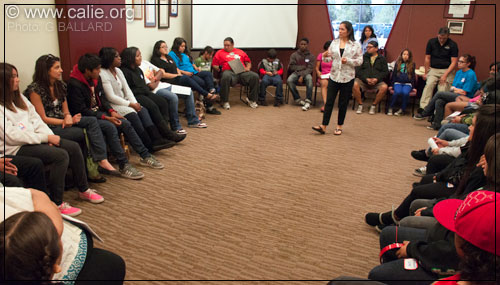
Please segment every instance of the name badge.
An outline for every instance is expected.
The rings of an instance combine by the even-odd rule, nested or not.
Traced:
[[[310,60],[309,59],[305,59],[305,61],[307,64]]]
[[[24,130],[26,128],[23,123],[20,122],[19,125],[20,130]]]
[[[465,82],[465,78],[462,78],[461,81],[462,83]]]
[[[444,48],[448,50],[449,49],[451,48],[448,46],[444,46]]]

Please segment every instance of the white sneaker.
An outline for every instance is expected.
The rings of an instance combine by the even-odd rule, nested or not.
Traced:
[[[230,104],[227,102],[223,103],[223,106],[222,106],[225,110],[229,110],[230,108]]]
[[[404,113],[401,109],[399,110],[395,113],[393,114],[396,116],[404,116]]]
[[[394,115],[393,114],[393,109],[391,108],[389,108],[387,115],[390,116]]]
[[[356,113],[358,114],[362,114],[363,110],[363,105],[361,105],[363,104],[359,105],[357,110]]]
[[[303,100],[302,101],[299,97],[299,99],[297,99],[293,102],[295,102],[295,104],[299,105],[304,106],[306,102]]]
[[[310,103],[308,102],[306,102],[304,106],[302,108],[303,111],[308,111],[310,108]]]
[[[426,175],[426,166],[423,166],[414,170],[413,175],[420,177],[422,177]]]
[[[372,115],[374,115],[376,111],[376,106],[374,105],[372,105],[369,110],[369,114]]]
[[[247,96],[246,101],[249,107],[254,108],[252,109],[258,108],[258,104],[254,101],[250,100]]]

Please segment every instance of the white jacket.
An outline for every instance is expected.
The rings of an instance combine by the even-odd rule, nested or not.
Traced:
[[[360,43],[356,41],[348,41],[345,46],[343,56],[340,55],[340,39],[334,39],[329,47],[329,51],[332,56],[332,67],[330,73],[330,79],[336,82],[341,83],[346,83],[350,81],[355,78],[355,67],[360,66],[363,62],[363,56]],[[342,64],[341,59],[346,57],[347,61],[347,64]]]
[[[22,95],[21,96],[28,108],[28,110],[23,110],[17,107],[15,112],[1,106],[0,111],[0,117],[5,117],[5,126],[4,124],[4,120],[0,120],[0,134],[2,135],[0,139],[0,153],[7,155],[15,155],[23,145],[34,145],[48,142],[48,135],[53,135],[52,131],[42,120],[32,104]],[[5,153],[2,152],[5,144]]]
[[[109,69],[101,68],[100,74],[104,91],[106,98],[110,103],[113,108],[120,114],[123,116],[136,111],[128,105],[131,103],[138,103],[133,93],[129,87],[123,73],[119,68],[115,68],[117,75],[116,79]]]

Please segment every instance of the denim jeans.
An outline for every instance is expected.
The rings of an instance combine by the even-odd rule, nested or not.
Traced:
[[[120,140],[118,134],[118,130],[113,123],[106,120],[99,119],[98,122],[100,128],[105,138],[106,142],[110,149],[111,153],[115,156],[120,167],[120,170],[128,161],[126,155],[121,145]]]
[[[186,116],[188,123],[188,125],[196,125],[200,123],[200,122],[196,113],[194,99],[194,95],[192,91],[191,92],[189,96],[187,96],[183,94],[176,94],[178,97],[183,99],[185,103],[185,108]],[[176,124],[180,126],[179,120],[177,115],[177,120]],[[171,93],[172,86],[171,88],[171,86],[167,88]],[[199,73],[203,73],[205,72],[201,72]],[[213,82],[212,85],[213,87]]]
[[[280,75],[276,75],[272,76],[264,75],[260,83],[260,87],[259,100],[264,101],[266,96],[266,88],[270,85],[272,85],[276,87],[276,100],[283,100],[283,86],[282,79]]]
[[[392,109],[394,105],[399,96],[403,97],[402,98],[401,110],[405,111],[406,109],[409,98],[409,94],[412,90],[412,86],[410,85],[396,83],[393,85],[394,93],[391,100],[390,107]]]
[[[450,123],[443,125],[439,130],[437,137],[442,138],[441,136],[445,131],[449,129],[458,131],[466,135],[469,135],[469,126],[465,124],[455,123]],[[458,135],[460,134],[456,133],[454,134]],[[454,138],[456,139],[460,138],[459,136],[458,138]]]
[[[300,96],[296,87],[296,84],[300,76],[296,73],[292,73],[287,79],[287,83],[293,96],[294,100],[300,99]],[[303,77],[303,82],[305,83],[306,87],[306,99],[310,101],[311,101],[312,97],[313,86],[312,75],[308,74]]]
[[[154,125],[153,121],[152,121],[151,117],[147,108],[142,107],[141,109],[137,114],[144,128],[147,128]]]
[[[204,96],[208,95],[209,88],[208,90],[205,86],[205,81],[199,77],[192,76],[183,75],[177,78],[179,78],[179,85],[186,86],[191,88],[195,91],[199,93]],[[212,85],[213,87],[213,83],[212,81]]]
[[[171,129],[175,131],[183,128],[182,127],[179,120],[178,109],[178,102],[180,96],[185,100],[186,114],[188,121],[188,125],[194,125],[199,123],[199,121],[195,111],[194,102],[194,97],[192,91],[189,96],[182,95],[178,95],[172,92],[171,91],[171,87],[161,89],[156,92],[156,94],[162,96],[168,100],[169,104],[169,110]]]
[[[459,95],[452,92],[442,91],[436,93],[432,98],[428,105],[424,109],[422,114],[426,116],[430,116],[434,113],[433,125],[440,126],[442,121],[444,117],[444,108],[446,104],[450,102],[454,102]]]
[[[209,91],[214,88],[214,81],[212,73],[208,71],[202,71],[193,75],[192,78],[197,81],[197,83],[201,86],[206,90]]]

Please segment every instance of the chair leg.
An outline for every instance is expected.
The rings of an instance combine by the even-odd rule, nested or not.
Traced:
[[[288,84],[286,84],[285,95],[285,104],[288,104],[289,98],[289,91]]]
[[[242,98],[243,96],[243,89],[247,86],[241,86],[240,89],[240,101],[241,101],[246,104],[248,105],[248,102]]]
[[[317,90],[318,86],[316,85],[315,84],[314,97],[313,102],[313,106],[316,106],[316,104]]]

